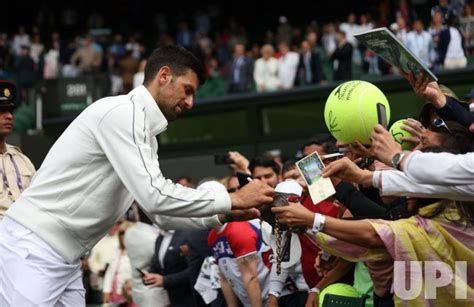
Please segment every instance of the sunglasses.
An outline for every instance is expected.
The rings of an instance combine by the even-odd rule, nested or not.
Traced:
[[[431,126],[440,129],[438,128],[442,128],[446,129],[447,132],[452,135],[453,134],[452,132],[444,121],[444,120],[440,118],[435,118],[437,119],[434,119],[431,125]]]

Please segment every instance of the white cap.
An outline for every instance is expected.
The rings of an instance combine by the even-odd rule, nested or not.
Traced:
[[[471,113],[474,113],[474,103],[470,103],[469,105],[469,109]]]
[[[279,19],[279,23],[280,23],[284,24],[282,23],[287,23],[288,21],[287,17],[285,16],[280,16]]]
[[[275,188],[275,192],[297,195],[297,196],[301,196],[303,189],[295,180],[285,180],[287,181],[280,182]]]
[[[217,192],[218,191],[224,191],[226,192],[227,190],[223,184],[217,181],[206,181],[198,186],[196,190],[200,191],[204,191],[204,190]]]

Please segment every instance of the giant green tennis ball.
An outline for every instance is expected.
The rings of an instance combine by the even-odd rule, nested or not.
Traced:
[[[319,295],[319,306],[323,306],[323,304],[324,298],[326,294],[332,294],[347,297],[360,297],[360,295],[358,291],[352,286],[347,284],[341,283],[336,283],[330,285],[323,289]],[[330,304],[327,306],[331,306]]]
[[[341,84],[333,90],[327,99],[324,112],[326,125],[331,134],[338,140],[346,144],[355,142],[357,140],[366,145],[370,144],[370,137],[374,127],[379,123],[379,116],[386,117],[386,123],[390,122],[390,107],[386,97],[381,90],[369,82],[357,80],[353,80]],[[380,110],[380,116],[378,114],[378,107]]]
[[[414,146],[414,144],[410,142],[403,141],[402,142],[401,137],[408,137],[412,136],[412,134],[404,130],[399,126],[403,125],[403,123],[404,119],[400,120],[399,120],[392,124],[392,125],[389,130],[395,140],[395,141],[401,145],[403,150],[412,150]]]

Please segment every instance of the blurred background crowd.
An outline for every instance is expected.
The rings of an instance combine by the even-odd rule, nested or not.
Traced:
[[[273,15],[257,16],[260,9],[275,14],[276,9],[257,5],[250,14],[239,15],[242,10],[228,10],[220,4],[208,4],[189,12],[184,9],[167,9],[169,13],[144,12],[137,2],[135,9],[118,6],[120,23],[106,6],[103,10],[95,9],[84,16],[83,10],[73,6],[51,9],[43,5],[25,22],[14,22],[0,29],[0,79],[13,79],[20,88],[22,103],[32,99],[27,93],[44,79],[67,78],[100,73],[108,74],[110,94],[126,93],[142,82],[145,57],[159,44],[179,44],[191,50],[205,64],[208,81],[199,91],[197,98],[207,98],[237,93],[274,91],[341,80],[378,78],[398,73],[358,42],[352,34],[380,27],[387,27],[414,53],[429,67],[436,71],[463,68],[473,63],[474,33],[474,15],[472,1],[414,1],[402,0],[398,1],[378,0],[353,4],[328,14],[315,8],[314,18],[306,12],[295,13],[296,8],[289,9],[286,16],[283,11]],[[343,4],[336,1],[331,7]],[[314,8],[302,6],[302,10]]]

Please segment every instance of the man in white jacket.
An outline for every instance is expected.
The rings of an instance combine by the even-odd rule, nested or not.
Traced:
[[[158,223],[165,216],[164,222],[179,227],[211,227],[222,222],[233,212],[245,212],[249,215],[257,215],[255,207],[272,201],[272,189],[258,180],[254,180],[239,191],[230,195],[226,192],[198,191],[175,184],[164,178],[159,168],[157,135],[165,130],[169,121],[175,120],[184,109],[191,109],[193,105],[193,96],[199,85],[204,82],[202,66],[194,56],[183,48],[175,46],[157,48],[149,58],[145,70],[144,85],[133,90],[127,95],[103,98],[91,105],[75,119],[52,147],[29,187],[10,208],[0,226],[0,306],[53,306],[57,305],[76,306],[84,305],[84,288],[81,280],[80,257],[94,246],[107,231],[127,210],[135,199],[146,213]]]

